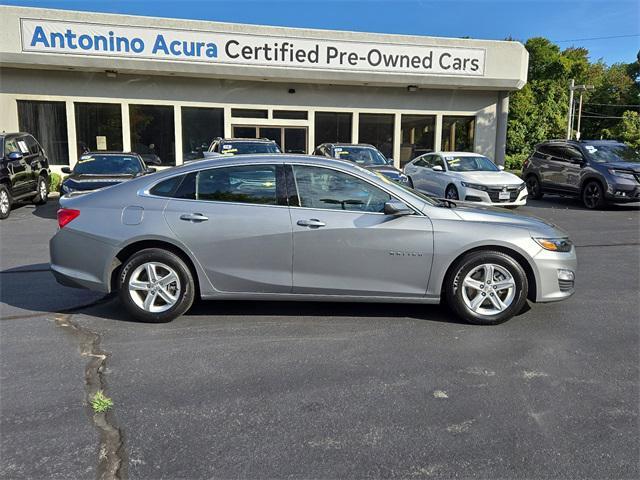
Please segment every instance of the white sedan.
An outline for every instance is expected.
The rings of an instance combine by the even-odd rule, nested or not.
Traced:
[[[496,205],[514,208],[525,204],[528,193],[524,181],[515,175],[504,171],[502,166],[498,167],[488,158],[475,153],[461,152],[437,152],[425,154],[416,158],[405,165],[404,172],[410,179],[415,189],[436,197],[476,203],[482,205]]]

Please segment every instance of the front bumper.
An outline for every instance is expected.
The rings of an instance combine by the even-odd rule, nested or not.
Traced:
[[[515,192],[515,195],[511,194],[509,200],[505,200],[493,199],[489,192],[468,187],[462,187],[461,195],[461,199],[467,202],[485,206],[501,206],[505,207],[512,206],[522,206],[526,204],[528,192],[526,187],[519,192]],[[497,195],[491,194],[495,197]]]
[[[640,202],[640,185],[635,180],[620,179],[613,183],[608,183],[606,192],[605,193],[605,198],[610,202],[617,203],[636,202]]]
[[[577,271],[577,259],[575,245],[570,252],[562,253],[554,252],[542,249],[533,259],[537,272],[537,277],[536,302],[550,302],[563,300],[569,297],[575,293],[575,278]],[[572,276],[566,272],[571,272],[574,278],[574,281],[567,278]]]

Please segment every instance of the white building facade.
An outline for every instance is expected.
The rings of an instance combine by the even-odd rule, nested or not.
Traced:
[[[215,137],[264,137],[274,139],[287,153],[310,153],[323,142],[372,143],[399,166],[418,155],[431,150],[459,150],[479,152],[502,164],[504,158],[509,93],[525,85],[529,55],[518,42],[441,38],[313,30],[0,6],[3,28],[0,32],[0,132],[29,131],[43,144],[54,170],[73,164],[85,150],[119,150],[156,153],[167,167],[198,157]]]

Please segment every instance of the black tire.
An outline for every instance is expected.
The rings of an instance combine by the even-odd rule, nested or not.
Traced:
[[[495,325],[507,321],[522,310],[527,300],[528,284],[526,273],[520,264],[513,258],[505,253],[494,251],[476,251],[468,254],[461,258],[451,270],[445,281],[444,289],[446,301],[456,315],[470,323],[481,325]],[[463,297],[463,289],[458,287],[468,274],[478,267],[485,264],[492,264],[500,266],[511,274],[515,285],[513,298],[507,308],[496,314],[487,315],[476,312],[467,306]],[[490,297],[483,295],[491,307]],[[487,291],[493,293],[487,284]],[[481,305],[487,305],[483,299]]]
[[[36,205],[41,205],[46,204],[48,198],[49,188],[47,180],[45,176],[39,175],[37,183],[37,193],[32,202]]]
[[[445,191],[445,198],[451,200],[459,200],[459,194],[456,186],[454,185],[448,185]]]
[[[190,269],[180,257],[171,252],[156,248],[142,250],[134,254],[125,262],[119,275],[118,287],[120,300],[127,310],[135,319],[143,322],[158,323],[168,322],[184,314],[193,304],[195,292],[195,283]],[[150,312],[138,305],[133,299],[129,289],[129,280],[138,267],[150,262],[154,262],[166,265],[175,271],[179,279],[180,289],[177,300],[173,306],[164,312]]]
[[[0,220],[8,218],[11,212],[12,200],[11,194],[6,184],[0,184]]]
[[[542,199],[544,194],[543,194],[541,185],[539,180],[536,175],[531,175],[526,178],[526,184],[529,198],[536,200]]]
[[[598,209],[603,207],[605,203],[604,192],[602,185],[597,181],[593,180],[587,182],[583,187],[581,196],[584,206],[588,209]]]
[[[408,186],[413,189],[414,188],[414,184],[412,179],[410,178],[412,177],[408,177]]]

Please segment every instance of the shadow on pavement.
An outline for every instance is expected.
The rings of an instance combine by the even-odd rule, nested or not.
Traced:
[[[572,197],[557,196],[545,194],[545,196],[540,200],[536,200],[528,199],[526,207],[553,209],[564,209],[573,210],[592,211],[587,209],[578,198]],[[599,211],[640,211],[640,202],[632,202],[634,203],[622,204],[607,204]]]

